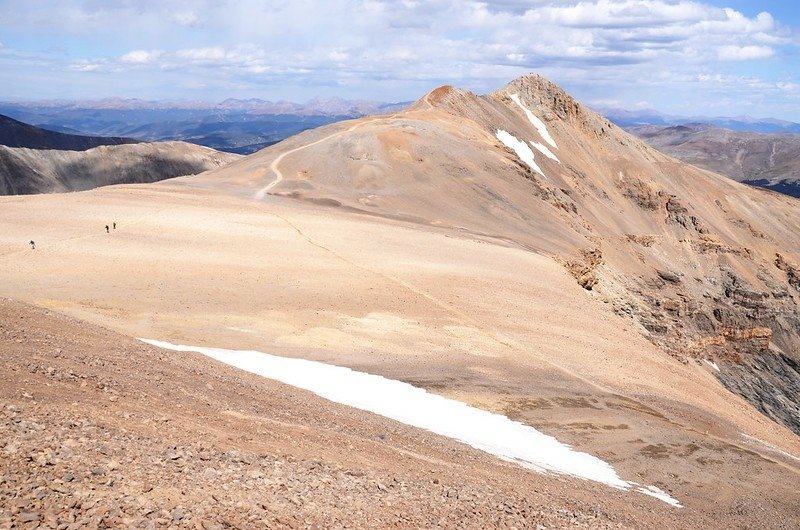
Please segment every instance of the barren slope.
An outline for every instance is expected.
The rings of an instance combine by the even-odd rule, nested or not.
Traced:
[[[585,288],[591,289],[619,315],[631,320],[642,334],[680,359],[695,358],[719,361],[726,383],[772,417],[800,433],[800,312],[800,204],[794,199],[756,190],[680,162],[661,154],[584,107],[542,77],[519,78],[497,93],[481,97],[446,86],[435,90],[405,112],[382,118],[366,119],[316,130],[185,183],[258,196],[268,193],[446,229],[550,255],[565,265]],[[534,160],[532,167],[513,148],[515,140]]]
[[[152,525],[186,528],[413,527],[475,528],[542,525],[552,528],[655,528],[693,520],[657,501],[640,495],[634,499],[611,488],[598,492],[586,482],[533,474],[446,439],[326,401],[311,394],[230,369],[188,352],[174,358],[132,339],[58,315],[0,299],[0,433],[0,524],[3,528],[56,527],[69,524],[111,528],[146,528]]]
[[[0,195],[17,195],[88,190],[99,186],[123,183],[147,183],[185,175],[195,174],[224,165],[239,158],[240,156],[182,142],[159,142],[128,145],[102,146],[82,151],[70,151],[17,148],[0,146]]]
[[[628,129],[657,149],[691,164],[718,172],[740,182],[762,187],[800,198],[800,134],[771,134],[735,131],[701,124],[693,125],[665,127],[657,126],[645,126],[635,127]]]
[[[798,462],[784,453],[800,454],[798,439],[717,384],[707,364],[683,364],[661,352],[575,282],[559,263],[539,254],[434,229],[337,211],[277,198],[262,202],[160,184],[156,186],[115,186],[78,194],[3,198],[0,292],[116,329],[128,335],[229,348],[253,348],[275,354],[311,358],[411,382],[447,396],[516,418],[613,464],[623,478],[660,487],[684,503],[689,518],[710,516],[719,522],[758,521],[764,501],[771,504],[769,524],[796,518],[796,491],[773,486],[796,483]],[[107,235],[101,226],[113,215],[119,228]],[[38,243],[35,252],[23,244],[33,233]],[[598,484],[592,491],[602,496],[609,488]]]
[[[485,98],[446,88],[435,91],[405,113],[338,124],[306,133],[213,172],[151,185],[106,187],[81,194],[0,198],[0,293],[108,327],[125,335],[315,359],[403,380],[524,422],[611,463],[624,479],[659,486],[686,506],[656,525],[688,527],[797,526],[799,438],[720,385],[722,374],[738,385],[748,374],[786,391],[786,381],[768,370],[751,371],[744,364],[776,360],[776,373],[790,377],[785,360],[796,356],[796,279],[798,211],[790,199],[751,189],[669,159],[589,113],[543,79],[529,77]],[[510,135],[529,142],[541,175],[508,147]],[[630,506],[609,508],[636,517],[654,517],[635,494],[627,493]],[[791,410],[784,402],[768,411],[779,420],[791,419]],[[524,109],[541,118],[548,133],[540,133]],[[742,393],[758,404],[765,399],[745,388]],[[113,219],[119,228],[107,235],[102,227]],[[266,408],[274,398],[266,395],[253,401]],[[599,499],[609,488],[587,485]],[[526,482],[519,489],[526,495],[538,487]],[[767,340],[786,357],[767,351]],[[701,359],[716,360],[722,373]],[[372,459],[373,447],[359,452]]]

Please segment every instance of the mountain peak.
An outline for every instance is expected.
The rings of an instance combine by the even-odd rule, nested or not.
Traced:
[[[418,110],[430,108],[440,108],[452,112],[459,113],[479,98],[470,91],[460,89],[450,85],[443,85],[432,90],[426,94],[411,106],[409,110]]]
[[[545,114],[546,118],[552,118],[546,114],[551,113],[563,120],[573,122],[578,121],[587,122],[589,112],[562,88],[539,74],[529,74],[511,81],[502,89],[494,93],[497,96],[509,96],[517,93],[521,99],[529,105],[536,107]]]
[[[581,104],[558,85],[538,74],[528,74],[509,82],[506,86],[490,95],[508,105],[515,106],[514,99],[518,98],[520,103],[542,117],[545,122],[559,120],[570,124],[598,137],[606,136],[613,126],[607,119]]]

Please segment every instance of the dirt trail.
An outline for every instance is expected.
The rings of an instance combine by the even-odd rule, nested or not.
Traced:
[[[275,176],[274,180],[256,192],[252,197],[258,200],[262,200],[268,192],[283,180],[283,175],[278,167],[282,160],[287,156],[330,140],[337,137],[348,133],[369,123],[377,121],[388,120],[394,119],[397,115],[392,115],[362,120],[346,129],[338,131],[310,143],[303,145],[282,153],[271,162],[269,169]]]

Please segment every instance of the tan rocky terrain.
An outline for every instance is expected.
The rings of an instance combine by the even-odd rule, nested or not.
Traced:
[[[766,188],[800,198],[800,134],[772,134],[735,131],[702,124],[690,124],[678,126],[640,126],[627,129],[657,149],[686,162],[730,177],[737,181]]]
[[[114,186],[76,194],[0,198],[0,295],[52,310],[51,314],[8,302],[2,313],[11,316],[3,365],[9,419],[54,426],[28,438],[17,432],[7,439],[57,447],[47,436],[83,416],[93,416],[78,447],[94,467],[115,459],[90,452],[89,443],[108,429],[116,447],[145,447],[113,477],[106,499],[129,496],[123,482],[172,484],[171,455],[211,451],[211,461],[234,466],[219,476],[234,500],[202,513],[251,513],[247,482],[232,485],[250,470],[224,455],[231,450],[260,455],[271,466],[292,454],[297,481],[281,483],[270,470],[258,494],[271,500],[317,483],[317,496],[304,519],[286,524],[335,526],[318,514],[335,513],[351,525],[434,526],[448,509],[443,526],[502,527],[491,492],[508,492],[511,513],[529,513],[507,523],[520,527],[566,527],[574,523],[546,510],[553,502],[604,503],[599,511],[581,503],[564,509],[582,524],[645,527],[796,527],[800,518],[798,489],[800,438],[786,427],[796,427],[798,311],[798,201],[742,185],[666,157],[590,112],[546,80],[530,76],[481,98],[446,86],[431,93],[407,111],[332,125],[305,133],[214,171],[155,184]],[[317,360],[401,380],[523,422],[612,464],[623,479],[658,486],[680,501],[684,509],[599,484],[528,472],[460,445],[251,376],[191,354],[157,350],[124,337],[142,337]],[[115,400],[60,398],[82,390],[79,383],[57,387],[45,374],[67,371],[87,355],[98,358],[91,372],[125,388]],[[424,455],[440,473],[459,478],[480,511],[469,513],[445,501],[419,461],[397,456],[398,449]],[[376,511],[370,480],[386,485],[385,471],[404,475],[410,501],[389,515]],[[349,469],[346,458],[359,458],[365,475],[334,511],[330,506],[339,467]],[[15,515],[46,509],[23,478],[3,482],[21,505]],[[144,496],[153,511],[143,515],[131,503],[123,512],[170,521],[176,506]],[[18,327],[29,310],[37,322],[54,321],[46,341]],[[46,476],[48,465],[26,474],[25,459],[3,459],[9,477]],[[349,429],[377,432],[385,447],[344,441]],[[147,394],[139,412],[144,431],[125,408],[138,393]],[[406,442],[372,429],[373,421],[403,430]],[[38,393],[46,381],[52,384],[58,415]],[[196,478],[198,496],[213,493],[214,481]],[[206,471],[184,455],[189,478]],[[56,346],[80,330],[79,348]],[[80,470],[91,484],[104,481],[87,467]],[[257,520],[232,519],[230,525],[259,527]],[[96,505],[90,505],[69,508],[82,518]],[[155,472],[140,463],[154,458],[163,464]],[[317,421],[329,426],[328,438],[318,438]],[[19,376],[27,357],[37,373]],[[108,235],[102,227],[113,219],[119,228]],[[135,443],[122,429],[150,438]],[[107,328],[81,327],[73,318]],[[297,417],[309,428],[294,431]],[[275,505],[266,513],[290,513]]]
[[[0,303],[0,352],[2,356],[0,428],[3,434],[0,452],[0,525],[4,528],[142,528],[171,526],[185,528],[434,527],[531,526],[593,528],[620,528],[674,524],[679,513],[660,502],[641,496],[632,501],[643,510],[656,512],[643,520],[625,513],[626,496],[607,487],[600,497],[582,481],[535,475],[450,441],[390,421],[326,402],[315,396],[213,363],[194,353],[174,358],[132,339],[78,321],[4,299]]]
[[[100,186],[124,183],[148,183],[185,175],[191,175],[219,167],[240,158],[240,156],[182,142],[157,142],[122,145],[101,146],[82,151],[19,148],[0,146],[0,195],[17,195],[88,190]]]
[[[651,466],[688,459],[696,463],[676,466],[672,475],[697,467],[678,482],[693,485],[700,499],[684,499],[690,509],[676,509],[654,499],[579,480],[533,473],[441,437],[323,400],[309,393],[240,372],[191,353],[174,356],[118,334],[60,315],[5,299],[0,302],[0,353],[2,359],[0,429],[3,434],[0,451],[0,524],[5,528],[220,528],[407,527],[630,528],[766,526],[791,529],[797,520],[793,483],[770,483],[779,463],[748,444],[732,444],[690,433],[686,446],[657,435],[658,443],[641,446],[639,476],[654,475]],[[671,429],[662,416],[618,395],[605,402],[585,394],[559,398],[546,389],[532,409],[548,409],[549,427],[576,435],[576,440],[631,438],[639,425],[604,425],[627,418],[654,424],[647,438]],[[733,466],[751,485],[741,492],[719,482]],[[522,400],[506,412],[521,415],[532,403]],[[456,368],[442,366],[427,377],[458,373]],[[700,485],[713,490],[714,504],[703,507],[701,499],[708,495]],[[760,499],[759,487],[773,493]]]
[[[267,193],[453,231],[545,254],[561,262],[584,288],[596,290],[596,296],[633,324],[647,338],[676,357],[721,361],[721,379],[767,414],[800,433],[800,311],[800,207],[796,200],[755,190],[665,156],[585,108],[542,77],[518,79],[496,93],[480,97],[447,86],[432,92],[406,112],[380,119],[370,119],[318,129],[186,183],[259,196]],[[534,170],[499,140],[497,130],[507,131],[516,139],[537,144]],[[525,116],[531,109],[544,120],[554,145],[542,146],[546,141]],[[280,162],[280,181],[275,182],[275,160]]]

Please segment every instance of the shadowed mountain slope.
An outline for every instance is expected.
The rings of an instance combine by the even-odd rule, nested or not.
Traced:
[[[138,143],[135,139],[115,137],[85,136],[53,131],[40,128],[15,120],[6,116],[0,115],[0,145],[36,149],[51,149],[80,151],[103,145],[114,145]]]
[[[195,174],[218,167],[237,159],[238,155],[223,153],[199,146],[182,142],[161,142],[130,145],[102,146],[83,151],[71,151],[0,147],[0,195],[19,195],[87,190],[100,186],[125,183],[148,183],[179,176]]]

